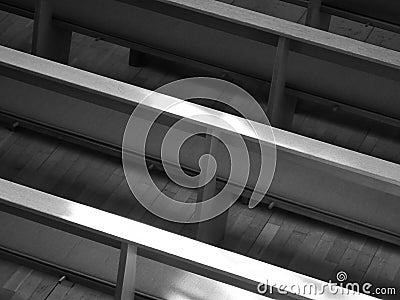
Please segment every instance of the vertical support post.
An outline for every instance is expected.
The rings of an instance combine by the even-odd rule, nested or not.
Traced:
[[[227,223],[228,215],[228,210],[223,213],[212,219],[202,222],[198,223],[196,238],[199,240],[209,244],[216,245],[220,243],[223,240]],[[217,191],[217,186],[216,175],[215,173],[211,180],[206,184],[199,188],[197,196],[197,202],[199,203],[207,200],[211,198],[216,195]],[[218,143],[218,139],[210,134],[206,138],[206,150],[211,156],[215,157],[217,152]],[[208,160],[207,165],[206,171],[203,175],[204,177],[200,179],[201,183],[206,181],[206,178],[210,178],[210,174],[212,170],[210,165],[212,160]],[[201,206],[199,211],[194,212],[197,214],[201,214]]]
[[[273,126],[279,127],[285,129],[290,129],[292,122],[296,105],[296,100],[292,97],[286,97],[285,90],[287,67],[290,40],[284,37],[279,37],[274,64],[268,104],[267,108],[270,121]]]
[[[323,30],[329,30],[331,15],[324,13],[321,12],[321,10],[322,0],[309,0],[309,4],[308,4],[306,20],[305,24],[308,26]]]
[[[32,50],[32,54],[61,63],[68,64],[70,49],[72,35],[72,31],[67,29],[61,28],[53,22],[53,0],[36,0],[33,37]]]
[[[117,284],[115,298],[117,300],[133,300],[135,293],[135,279],[136,275],[137,255],[137,248],[135,245],[127,243],[122,243],[120,252],[119,269],[118,267]]]
[[[133,49],[130,49],[129,58],[129,65],[135,67],[141,67],[145,65],[146,61],[146,54],[143,52],[138,51]]]

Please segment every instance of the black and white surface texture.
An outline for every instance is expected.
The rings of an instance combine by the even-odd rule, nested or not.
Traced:
[[[395,0],[60,0],[0,0],[0,299],[124,299],[209,300],[241,299],[400,299],[400,81],[400,2]]]

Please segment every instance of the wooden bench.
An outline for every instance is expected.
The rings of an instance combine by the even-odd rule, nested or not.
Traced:
[[[35,18],[33,53],[50,59],[67,63],[68,59],[72,31],[100,38],[138,51],[181,60],[187,60],[238,73],[271,83],[268,111],[272,124],[279,127],[290,129],[297,98],[325,101],[346,107],[370,117],[398,124],[400,112],[397,108],[397,99],[400,92],[399,78],[400,56],[398,52],[379,47],[305,26],[211,0],[198,1],[190,0],[117,1],[113,0],[104,0],[38,1],[38,6],[35,11],[35,1],[9,0],[1,0],[2,7],[12,12]]]
[[[400,166],[392,163],[294,134],[273,127],[278,157],[275,176],[267,196],[263,201],[268,204],[272,202],[283,208],[398,244],[400,244],[400,223],[398,217],[400,206],[398,199],[400,192]],[[2,91],[0,106],[3,116],[19,121],[21,125],[43,132],[54,135],[109,153],[120,155],[123,134],[130,114],[135,107],[150,91],[10,49],[0,46],[0,87]],[[149,160],[160,163],[159,151],[163,135],[168,130],[170,121],[180,119],[190,123],[195,121],[188,114],[191,109],[183,111],[177,110],[165,115],[167,122],[162,121],[156,124],[155,134],[150,136],[152,142],[146,154]],[[193,155],[183,157],[181,163],[183,168],[193,171],[198,171],[198,158],[202,153],[197,143],[204,143],[199,136],[190,146]],[[188,103],[188,107],[216,116],[224,115],[239,124],[245,120],[194,104]],[[259,173],[250,170],[250,178],[246,185],[247,195],[254,192]],[[217,180],[226,181],[229,173],[229,165],[222,163],[217,171]],[[160,99],[148,109],[158,110],[170,100],[159,94]],[[251,146],[255,138],[244,128],[243,132],[238,131]],[[250,159],[255,166],[259,160],[257,153],[250,151]],[[260,131],[267,130],[268,125],[252,122]],[[271,146],[271,140],[260,140],[261,145]],[[228,132],[230,128],[218,128]]]
[[[178,269],[205,277],[197,277],[196,286],[202,285],[206,290],[205,295],[197,299],[215,299],[216,295],[226,295],[217,291],[224,286],[215,287],[209,280],[208,285],[204,285],[204,281],[209,279],[246,290],[257,295],[257,288],[260,283],[264,283],[273,288],[274,292],[271,297],[281,299],[374,299],[369,296],[361,294],[354,294],[342,287],[338,287],[337,292],[325,288],[325,293],[315,293],[303,288],[306,284],[314,286],[317,291],[322,291],[325,282],[218,248],[150,226],[60,198],[0,179],[0,209],[6,212],[60,230],[60,234],[69,233],[73,235],[68,241],[72,242],[74,235],[114,248],[120,249],[120,254],[115,293],[115,299],[132,299],[137,285],[144,279],[136,276],[145,265],[137,265],[138,257],[144,257],[157,263],[161,263]],[[160,268],[146,268],[147,276],[158,281],[155,286],[165,286],[164,281],[171,283],[164,292],[164,296],[173,297],[180,293],[184,295],[197,292],[185,289],[185,285],[180,284],[182,278],[171,278],[165,270],[161,279],[157,274]],[[93,254],[91,258],[86,255],[88,260],[66,266],[81,271],[81,276],[85,278],[85,271],[83,265],[88,265],[94,258]],[[29,251],[29,241],[33,242],[34,236],[19,232],[22,242],[27,238],[26,244],[28,249],[18,249],[22,251]],[[253,297],[250,293],[244,294],[241,299],[265,299],[261,296]],[[47,249],[43,248],[44,253],[38,255],[45,262]],[[174,292],[174,283],[179,285],[181,289],[178,293]],[[96,245],[86,249],[96,254]],[[153,290],[147,291],[149,296],[156,296]],[[45,243],[49,247],[55,242],[50,240]],[[301,287],[295,292],[291,287],[293,286]],[[191,285],[190,279],[186,278],[187,286]],[[86,256],[83,248],[79,255]],[[44,237],[47,229],[42,228]],[[280,288],[283,292],[279,293],[276,288]]]

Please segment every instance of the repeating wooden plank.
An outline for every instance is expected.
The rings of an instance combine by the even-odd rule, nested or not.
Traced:
[[[15,147],[10,148],[9,152],[13,151],[13,154],[3,158],[5,160],[12,162],[11,165],[3,164],[4,169],[0,173],[2,178],[7,178],[11,180],[18,180],[18,175],[26,168],[31,168],[37,160],[37,156],[41,157],[43,145],[40,138],[32,137],[28,137],[25,135],[22,139],[18,139],[15,143]],[[15,159],[11,158],[15,156]]]
[[[400,254],[397,250],[397,248],[390,245],[389,244],[386,250],[388,252],[388,256],[384,263],[384,267],[382,269],[379,277],[379,281],[387,284],[389,282],[396,282],[395,279],[397,273],[400,269],[399,262],[400,258]]]
[[[246,231],[249,227],[253,219],[251,215],[247,214],[246,211],[244,211],[236,217],[234,223],[226,228],[225,236],[223,242],[223,247],[227,249],[234,249],[239,240],[240,241],[243,236],[245,236]]]
[[[372,153],[375,147],[378,142],[379,138],[379,134],[372,128],[371,129],[366,137],[358,150],[363,153],[368,154]]]
[[[82,299],[93,300],[97,300],[97,298],[98,292],[77,284],[74,284],[64,296],[65,297],[60,298],[56,298],[54,299],[71,300]]]
[[[166,186],[162,191],[163,194],[168,195],[168,191],[170,193],[170,197],[175,200],[181,202],[185,202],[185,203],[190,201],[190,197],[193,197],[194,191],[191,189],[186,188],[182,188],[178,186],[173,182],[169,182]],[[157,216],[151,224],[156,227],[175,233],[181,232],[185,224],[168,221]],[[170,192],[176,190],[176,193]]]
[[[8,139],[7,138],[13,134],[13,131],[10,130],[3,126],[1,126],[0,129],[0,146],[3,145],[4,141]],[[3,123],[2,125],[4,125]]]
[[[388,259],[390,255],[386,250],[383,246],[379,247],[372,260],[367,270],[364,275],[363,280],[363,281],[370,282],[375,282],[379,284],[380,284],[378,280],[381,274],[381,273],[385,267],[385,263]]]
[[[17,291],[24,282],[31,274],[33,270],[23,266],[20,266],[12,275],[3,286],[3,288],[12,291]]]
[[[7,153],[10,148],[20,136],[19,136],[14,132],[8,131],[8,134],[4,135],[4,136],[0,142],[0,157],[1,157]],[[3,132],[4,131],[7,129],[3,128]]]
[[[232,249],[236,252],[246,255],[250,250],[252,246],[268,221],[272,214],[272,211],[264,207],[257,210],[251,210],[252,221],[246,229],[242,236],[238,239],[236,241],[231,249]]]
[[[99,158],[95,156],[89,158],[89,160],[85,167],[76,177],[73,182],[73,187],[66,190],[64,194],[66,199],[79,199],[79,198],[85,190],[88,187],[92,184],[96,184],[97,180],[96,175],[101,173],[101,165],[97,165],[100,164],[107,163],[101,159],[99,162]]]
[[[154,189],[150,187],[146,186],[146,182],[138,182],[138,185],[142,187],[142,193],[143,191],[142,198],[147,199],[146,202],[150,203],[154,203],[159,196],[160,196],[159,191],[161,191],[165,188],[169,181],[164,175],[164,174],[157,170],[151,172],[152,179],[158,188],[159,189]],[[148,224],[152,224],[158,217],[154,215],[150,212],[143,208],[143,207],[139,202],[137,206],[136,204],[129,213],[127,217],[133,218],[137,218],[142,222]]]
[[[51,192],[59,196],[66,198],[69,196],[69,192],[73,189],[75,182],[77,182],[78,178],[86,169],[90,161],[90,157],[86,155],[81,153],[77,159],[72,163],[70,165],[68,169],[62,176],[58,177],[58,180],[51,190]]]
[[[121,180],[119,185],[109,197],[104,202],[101,206],[101,209],[110,212],[117,214],[121,214],[125,217],[129,212],[138,207],[137,201],[130,190],[130,189],[126,180]]]
[[[68,163],[66,162],[70,160],[67,149],[63,147],[57,147],[47,158],[39,167],[36,172],[36,176],[32,177],[31,180],[30,185],[35,187],[35,188],[47,191],[50,191],[55,183],[55,179],[54,175],[59,174],[63,174],[64,168],[61,167],[63,163]],[[57,168],[60,166],[60,169]]]
[[[271,223],[267,223],[266,225],[261,232],[255,243],[251,249],[248,254],[251,257],[255,258],[259,258],[264,250],[264,248],[268,247],[271,242],[280,229],[280,226]]]
[[[351,136],[348,142],[345,146],[347,148],[358,151],[358,150],[365,139],[369,132],[368,128],[363,128],[361,129],[355,130]]]
[[[313,230],[309,232],[296,252],[293,256],[291,261],[288,266],[288,268],[293,270],[304,269],[306,265],[311,264],[312,254],[320,241],[324,232],[323,229],[317,228],[313,228]]]
[[[95,183],[88,185],[83,192],[77,199],[77,201],[81,202],[93,207],[99,208],[103,205],[107,205],[105,203],[110,196],[110,192],[112,195],[122,183],[125,179],[121,176],[113,174],[96,173],[100,175],[97,175],[95,181]]]
[[[337,236],[333,244],[333,246],[327,254],[326,258],[325,259],[330,262],[337,264],[339,263],[344,254],[347,249],[350,242],[350,240],[347,234],[347,232],[342,232],[341,234]]]
[[[32,271],[32,272],[28,278],[20,285],[18,289],[16,289],[16,294],[24,299],[28,299],[35,291],[42,281],[43,279],[43,274],[35,271]]]
[[[336,231],[327,229],[323,234],[317,245],[313,250],[308,264],[303,269],[306,274],[317,276],[324,280],[329,280],[333,272],[336,267],[336,264],[326,261],[325,259],[327,255],[334,245],[334,241],[337,235]]]
[[[274,264],[287,268],[291,261],[293,256],[293,252],[297,252],[299,248],[300,248],[306,237],[305,233],[294,230],[288,240],[284,245],[279,254],[276,254],[273,260]]]
[[[114,298],[110,295],[107,295],[103,293],[74,283],[66,279],[61,281],[55,277],[14,263],[8,262],[4,260],[0,260],[0,284],[2,288],[9,292],[10,296],[14,293],[16,294],[11,299],[39,300],[82,299],[110,300]]]
[[[265,247],[261,253],[260,258],[264,261],[268,262],[273,263],[280,257],[282,257],[283,251],[285,250],[285,246],[288,242],[295,231],[296,223],[285,219],[283,223],[280,227],[277,233],[273,238],[267,247]],[[288,256],[287,252],[285,255]]]
[[[364,275],[367,271],[379,247],[379,243],[369,238],[368,238],[365,243],[362,247],[353,265],[353,272],[355,271],[357,278],[356,276],[357,281],[361,281]]]
[[[8,178],[12,177],[12,174],[17,172],[18,170],[15,169],[15,166],[18,165],[19,161],[18,160],[22,158],[22,153],[24,152],[25,148],[14,143],[9,149],[3,156],[3,160],[4,162],[1,167],[0,172],[0,176],[3,178]]]
[[[52,276],[46,274],[42,274],[42,280],[29,298],[29,300],[43,300],[47,298],[56,287],[58,283],[58,279]]]
[[[386,128],[386,132],[381,134],[380,138],[371,153],[371,155],[377,157],[381,157],[393,162],[397,162],[399,161],[395,161],[397,152],[399,152],[400,151],[400,147],[398,143],[400,137],[400,133],[399,129],[391,127],[392,128]]]
[[[2,287],[17,270],[18,268],[18,266],[12,263],[6,261],[2,259],[0,259],[0,287]]]
[[[35,183],[38,174],[38,170],[49,157],[50,157],[57,147],[57,145],[53,143],[50,147],[43,151],[43,150],[37,152],[33,155],[31,155],[30,160],[26,165],[12,180],[15,182],[23,184],[30,187],[37,188],[39,187]]]
[[[74,284],[71,282],[67,280],[65,280],[55,286],[51,293],[47,296],[47,300],[56,300],[63,299],[72,288]]]

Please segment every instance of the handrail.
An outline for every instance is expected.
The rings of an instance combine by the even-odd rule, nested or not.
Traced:
[[[328,289],[325,282],[231,252],[147,225],[96,209],[0,179],[0,204],[2,208],[17,215],[22,215],[28,219],[88,238],[105,243],[111,246],[127,244],[137,247],[139,252],[143,251],[148,258],[219,281],[257,293],[257,286],[268,278],[268,284],[274,287],[282,287],[282,290],[288,292],[287,299],[297,299],[290,287],[291,285],[302,287],[306,285],[312,285],[321,291],[325,289],[325,293],[316,295],[309,295],[304,291],[298,293],[307,299],[375,299],[363,294],[355,294],[339,286],[336,294]]]

